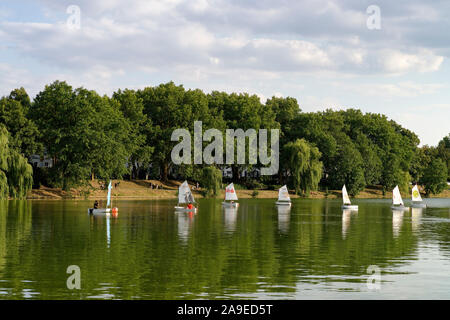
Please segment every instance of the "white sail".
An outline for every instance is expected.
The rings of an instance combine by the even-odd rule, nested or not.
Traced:
[[[343,204],[346,205],[350,205],[351,203],[351,202],[348,195],[346,188],[346,186],[344,185],[342,190]]]
[[[421,202],[422,200],[419,190],[417,185],[415,185],[412,190],[412,201]]]
[[[231,184],[226,187],[225,194],[225,200],[238,200],[234,186],[232,182]]]
[[[393,204],[396,205],[403,205],[403,201],[399,190],[398,186],[396,186],[393,191]]]
[[[192,203],[194,202],[194,198],[187,182],[188,181],[184,181],[183,184],[180,185],[178,193],[178,203],[181,204],[188,203]]]
[[[290,198],[287,187],[285,184],[284,186],[279,189],[278,200],[279,201],[290,201]]]
[[[111,193],[112,185],[110,180],[108,187],[107,199],[107,203],[106,207],[108,208],[110,206],[111,202]]]

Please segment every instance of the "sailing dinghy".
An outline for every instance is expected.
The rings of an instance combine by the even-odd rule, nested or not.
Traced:
[[[342,191],[343,202],[342,209],[351,210],[358,210],[358,205],[352,205],[346,189],[346,187],[344,184]]]
[[[108,187],[107,199],[107,203],[106,208],[89,208],[88,211],[89,214],[100,215],[104,215],[109,216],[111,212],[114,215],[112,216],[117,216],[118,210],[118,208],[116,207],[112,208],[111,201],[111,195],[112,185],[110,180]]]
[[[233,182],[226,187],[225,194],[225,198],[222,204],[224,207],[233,208],[237,208],[239,204],[239,203],[233,201],[237,201],[238,200],[234,186]]]
[[[413,187],[412,192],[412,202],[411,206],[414,208],[425,208],[427,207],[425,203],[423,203],[417,184]]]
[[[276,200],[276,205],[289,206],[291,206],[291,200],[289,195],[288,190],[286,185],[285,185],[279,189],[278,200],[277,202]]]
[[[398,186],[396,186],[393,191],[393,205],[390,207],[394,210],[409,210],[409,207],[405,207],[399,190]]]
[[[175,210],[178,212],[184,211],[185,212],[197,212],[197,208],[195,206],[191,208],[185,207],[181,205],[186,204],[191,204],[195,203],[195,200],[187,182],[188,181],[184,181],[180,186],[178,192],[178,203],[176,207],[175,205]]]

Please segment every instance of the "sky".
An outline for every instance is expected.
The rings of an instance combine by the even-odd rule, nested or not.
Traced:
[[[110,96],[117,89],[132,88],[137,89],[172,81],[189,89],[199,88],[207,92],[214,90],[257,94],[263,103],[272,96],[295,97],[304,112],[358,108],[364,112],[381,113],[418,134],[422,144],[435,145],[449,133],[450,99],[450,1],[422,1],[418,0],[370,1],[281,0],[277,1],[218,0],[0,0],[0,96],[7,95],[13,88],[24,87],[32,98],[55,80],[63,80],[75,87],[82,86]]]

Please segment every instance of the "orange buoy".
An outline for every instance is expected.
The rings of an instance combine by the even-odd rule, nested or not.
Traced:
[[[117,217],[118,215],[118,209],[119,208],[116,207],[112,208],[112,215],[113,217]]]

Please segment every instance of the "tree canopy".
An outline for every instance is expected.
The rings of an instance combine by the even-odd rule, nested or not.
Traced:
[[[25,198],[29,190],[31,190],[32,184],[32,168],[30,164],[28,164],[27,159],[22,156],[16,149],[9,147],[9,134],[4,125],[0,124],[0,199],[9,197],[16,198]]]
[[[406,192],[412,181],[426,184],[430,193],[440,192],[449,176],[450,156],[450,135],[443,138],[436,147],[420,146],[417,135],[381,114],[364,113],[357,109],[335,111],[330,109],[319,112],[302,112],[298,101],[291,97],[272,97],[263,102],[257,95],[216,91],[206,93],[199,89],[188,89],[170,82],[137,90],[119,89],[109,97],[85,88],[75,88],[63,81],[55,81],[47,86],[31,100],[24,88],[15,89],[7,96],[0,98],[0,124],[2,128],[2,144],[9,148],[2,150],[0,179],[3,193],[22,195],[28,184],[28,167],[21,161],[35,154],[52,158],[53,166],[47,169],[34,168],[36,180],[45,176],[45,183],[67,189],[84,183],[93,178],[106,179],[128,177],[132,179],[149,178],[163,179],[180,178],[201,182],[216,180],[217,173],[228,166],[232,169],[232,181],[247,185],[260,185],[273,186],[286,183],[298,193],[306,194],[317,189],[340,189],[345,184],[351,195],[356,195],[368,185],[380,185],[387,191],[398,185]],[[177,142],[170,139],[174,129],[187,129],[193,137],[195,121],[202,121],[202,135],[209,129],[217,129],[224,137],[227,129],[241,130],[280,129],[280,170],[274,176],[261,176],[257,184],[253,177],[242,174],[263,167],[259,160],[250,164],[249,148],[246,147],[244,162],[229,164],[210,163],[173,165],[171,154]],[[203,148],[212,141],[202,141]],[[237,153],[236,138],[233,151]],[[8,191],[4,186],[9,182]],[[250,139],[246,136],[246,146]],[[8,179],[8,171],[13,175]]]

